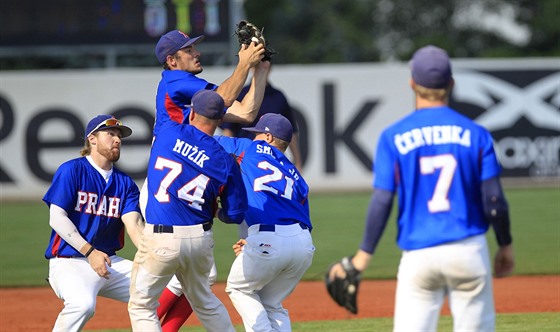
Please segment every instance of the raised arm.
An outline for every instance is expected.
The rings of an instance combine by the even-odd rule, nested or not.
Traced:
[[[263,99],[266,86],[268,73],[270,69],[270,62],[266,61],[261,62],[255,67],[254,74],[251,81],[251,85],[247,93],[241,102],[236,101],[228,108],[227,112],[224,116],[223,121],[227,122],[250,123],[254,121],[257,115]]]
[[[258,65],[264,55],[265,47],[261,44],[250,43],[252,44],[249,46],[242,45],[240,50],[238,53],[239,58],[238,63],[231,76],[221,83],[215,91],[220,94],[224,100],[225,106],[228,107],[234,103],[245,83],[247,79],[250,69]]]

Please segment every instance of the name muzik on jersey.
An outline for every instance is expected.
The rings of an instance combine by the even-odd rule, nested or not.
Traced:
[[[77,200],[75,210],[79,212],[104,216],[115,218],[120,218],[120,207],[121,199],[118,197],[108,197],[104,195],[99,199],[98,195],[94,193],[88,192],[78,191],[77,196]]]
[[[471,147],[471,134],[469,129],[464,130],[461,126],[444,125],[442,126],[428,126],[420,128],[415,128],[411,130],[394,136],[394,142],[399,152],[403,155],[405,155],[412,150],[426,145],[459,144],[466,147]]]
[[[205,150],[198,150],[198,146],[193,146],[179,139],[177,139],[174,147],[172,151],[180,154],[197,165],[202,168],[204,167],[204,161],[211,159],[205,154]]]

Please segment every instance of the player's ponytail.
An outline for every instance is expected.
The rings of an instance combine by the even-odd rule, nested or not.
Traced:
[[[91,154],[91,147],[90,143],[88,139],[86,139],[84,143],[84,147],[80,150],[80,154],[83,158],[83,156],[87,156]]]

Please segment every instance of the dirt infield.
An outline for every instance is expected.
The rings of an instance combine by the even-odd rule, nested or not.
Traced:
[[[291,320],[299,321],[337,320],[355,318],[382,317],[391,317],[393,312],[395,281],[362,281],[358,302],[360,314],[352,315],[336,305],[329,297],[322,282],[301,282],[291,296],[283,304],[290,312]],[[63,304],[54,294],[50,288],[2,288],[0,292],[0,331],[50,331],[57,315]],[[497,313],[552,312],[560,312],[560,276],[544,276],[524,277],[516,276],[503,279],[494,279],[494,289],[496,300]],[[87,324],[85,328],[89,330],[97,329],[130,328],[126,304],[112,300],[98,298],[96,314]],[[241,320],[224,291],[225,284],[216,284],[214,290],[229,311],[234,324],[241,324]],[[200,325],[199,321],[193,316],[187,321],[186,325]],[[450,311],[445,307],[442,314],[448,315]]]

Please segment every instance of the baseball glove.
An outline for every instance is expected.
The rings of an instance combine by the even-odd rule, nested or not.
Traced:
[[[259,29],[253,24],[245,20],[241,20],[237,25],[235,33],[238,38],[238,42],[242,45],[250,45],[251,42],[262,43],[265,47],[265,52],[262,61],[270,61],[273,55],[277,54],[268,44],[268,43],[264,37],[263,32],[264,29]]]
[[[328,269],[325,276],[325,281],[328,293],[335,302],[349,311],[354,314],[357,314],[358,310],[357,305],[357,296],[360,279],[360,272],[352,265],[351,256],[342,258],[339,262],[337,262],[331,265]],[[329,275],[333,266],[338,263],[340,263],[346,273],[346,277],[344,278],[335,277],[334,279],[330,279]]]

